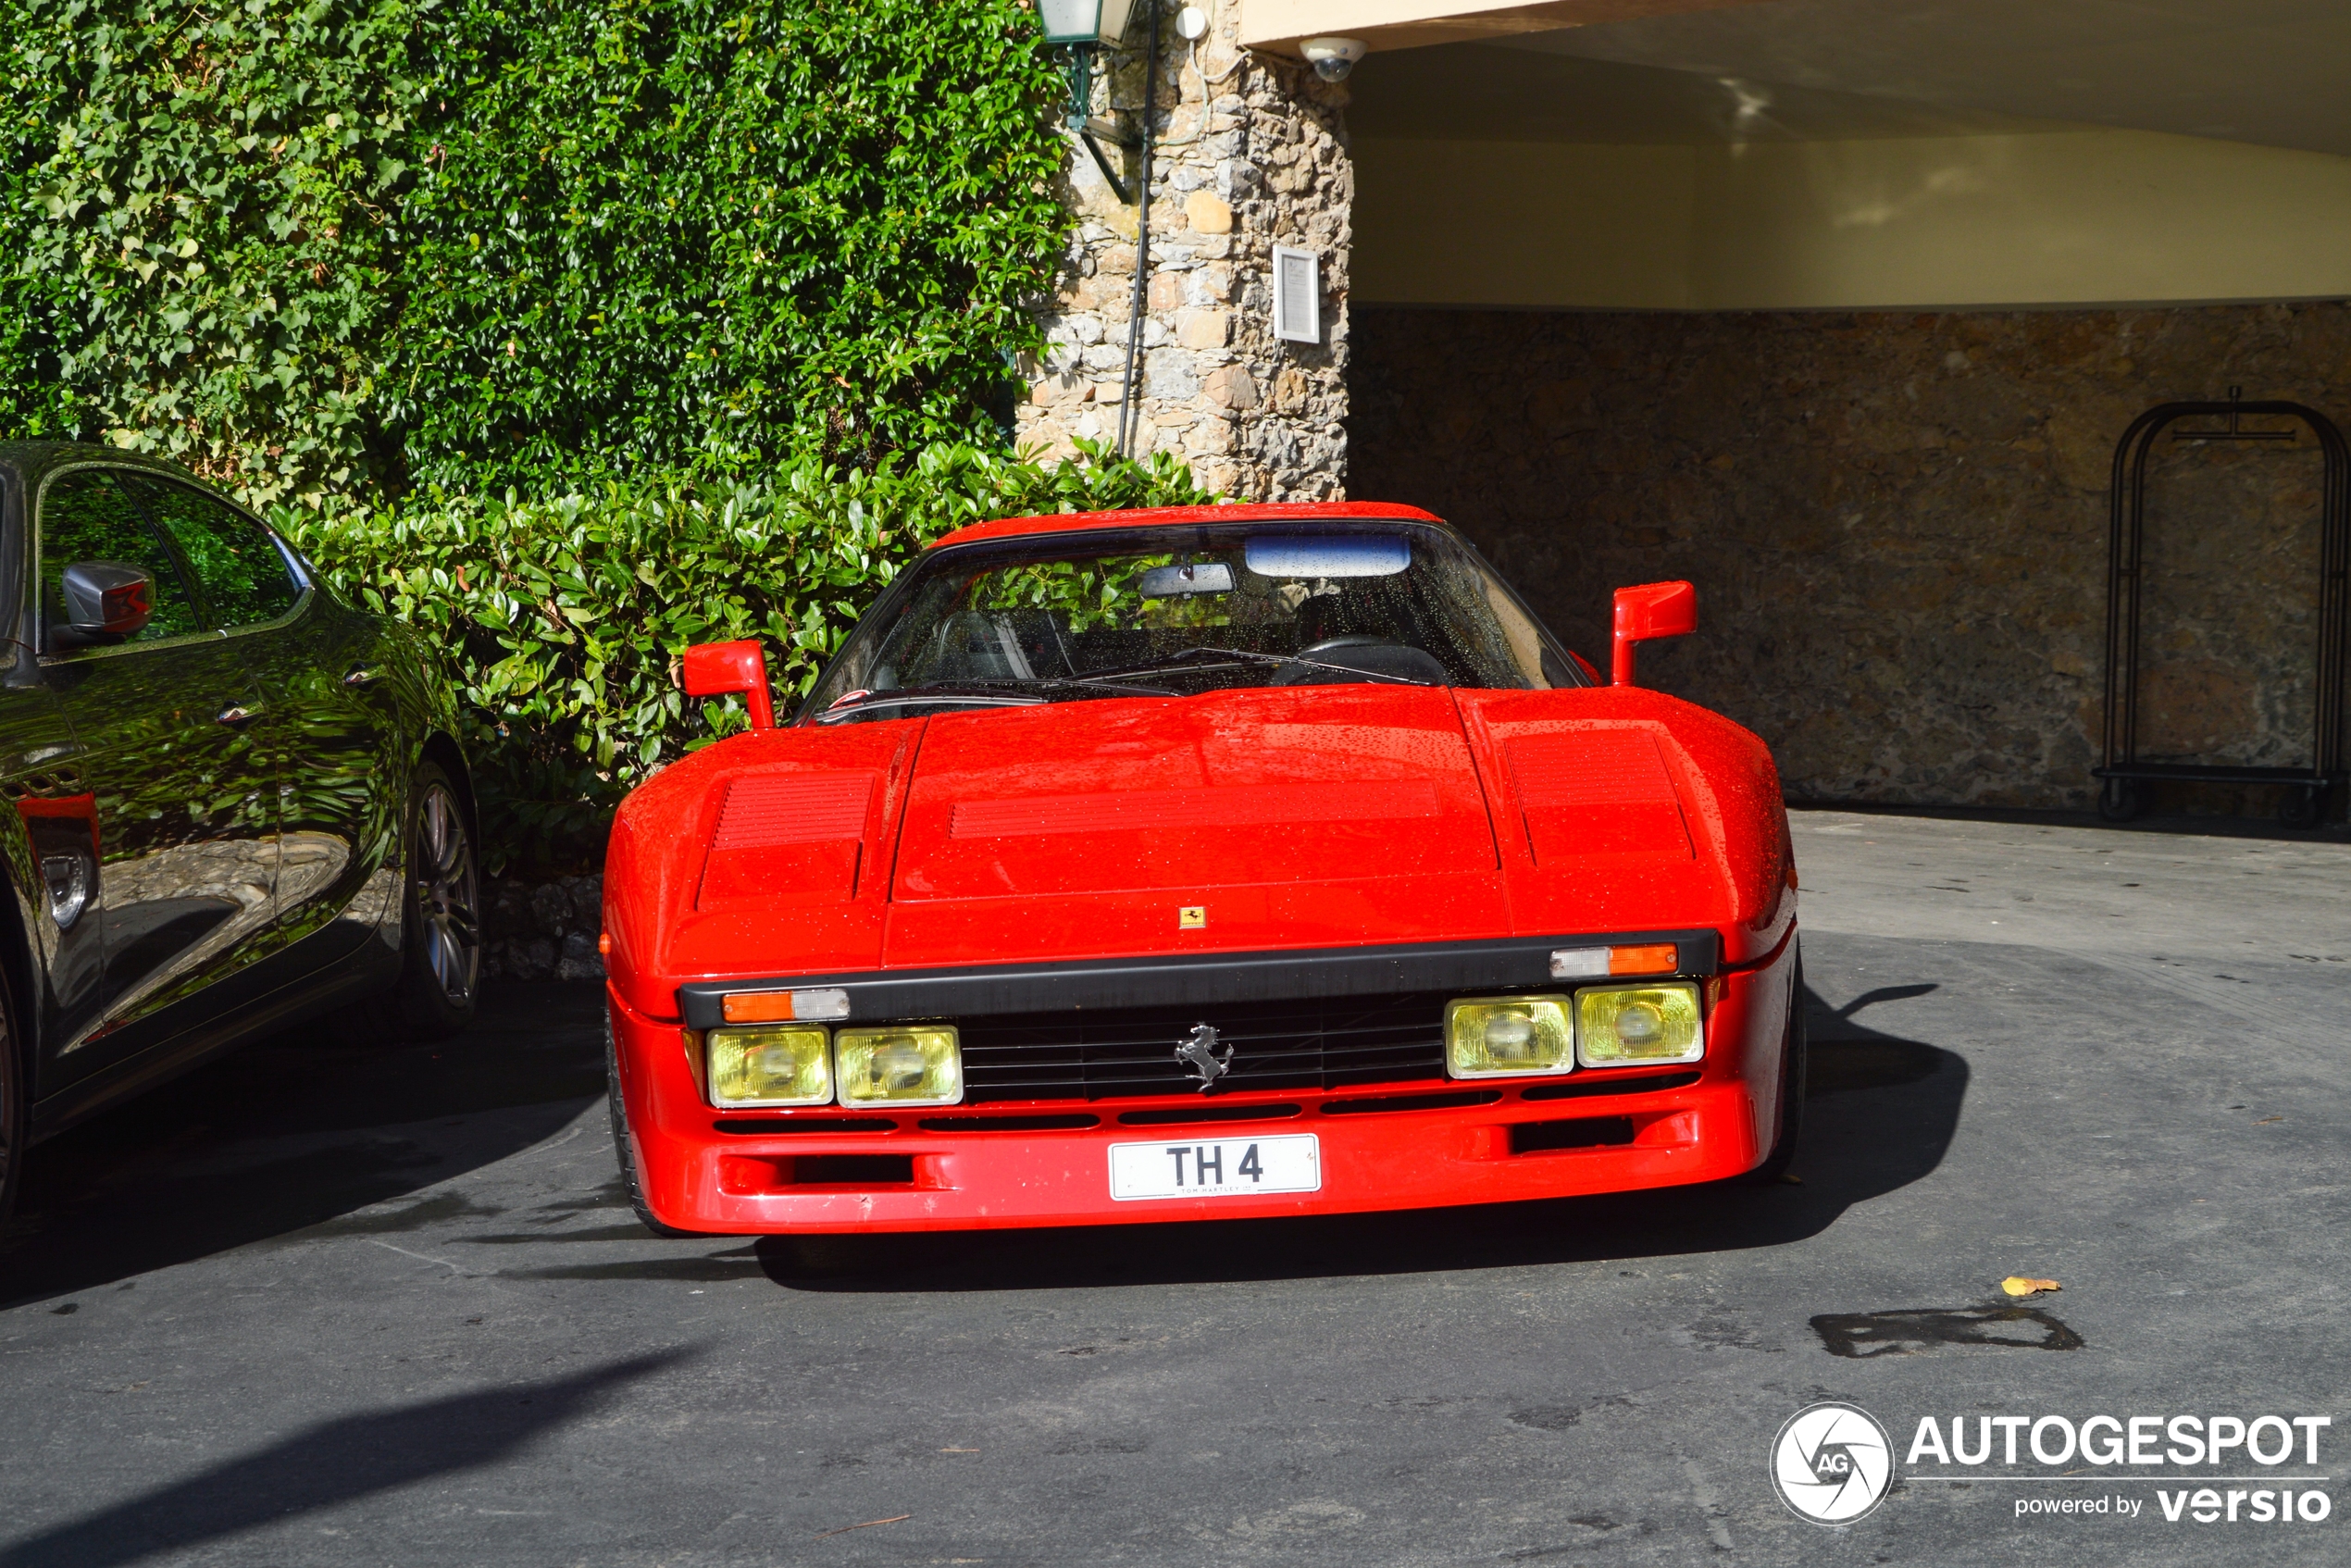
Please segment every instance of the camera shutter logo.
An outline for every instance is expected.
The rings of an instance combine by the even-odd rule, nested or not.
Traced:
[[[1876,1509],[1892,1479],[1891,1443],[1882,1425],[1857,1406],[1831,1401],[1810,1406],[1791,1417],[1781,1428],[1770,1455],[1773,1479],[1782,1500],[1799,1516],[1823,1525],[1852,1524]]]

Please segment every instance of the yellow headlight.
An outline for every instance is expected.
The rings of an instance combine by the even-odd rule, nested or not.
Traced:
[[[1575,1064],[1569,1002],[1564,996],[1461,999],[1449,1004],[1447,1018],[1448,1064],[1452,1076],[1471,1077],[1558,1074],[1573,1071]]]
[[[1698,986],[1677,982],[1652,986],[1586,989],[1577,993],[1579,1056],[1586,1066],[1696,1061],[1702,1055],[1703,1042]]]
[[[834,1099],[827,1031],[820,1027],[722,1027],[708,1030],[705,1047],[712,1103],[723,1107],[754,1107],[824,1104]]]
[[[835,1064],[842,1104],[909,1106],[952,1104],[961,1101],[963,1090],[958,1034],[952,1026],[925,1025],[839,1029],[835,1037]]]

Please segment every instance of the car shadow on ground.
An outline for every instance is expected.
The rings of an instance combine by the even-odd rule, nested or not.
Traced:
[[[462,1193],[442,1193],[385,1213],[355,1214],[492,1164],[558,1133],[603,1091],[601,989],[591,983],[496,988],[471,1034],[439,1045],[372,1049],[342,1043],[329,1027],[259,1042],[35,1150],[24,1207],[0,1256],[0,1307],[72,1293],[281,1235],[410,1230],[475,1212]],[[1686,1254],[1784,1244],[1822,1232],[1848,1208],[1920,1179],[1939,1164],[1958,1123],[1970,1069],[1955,1052],[1870,1028],[1857,1014],[1934,988],[1882,988],[1835,1010],[1807,991],[1814,1055],[1799,1183],[1760,1188],[1735,1183],[1603,1197],[1387,1214],[859,1238],[711,1238],[658,1247],[660,1255],[488,1271],[531,1278],[720,1280],[762,1276],[791,1290],[908,1292],[1371,1275]],[[629,1220],[618,1182],[569,1206],[620,1213],[614,1223],[545,1239],[657,1244]],[[488,1244],[540,1237],[455,1237]]]
[[[0,1252],[0,1307],[81,1290],[321,1224],[492,1163],[556,1134],[604,1089],[600,986],[579,983],[487,987],[479,1018],[467,1034],[434,1044],[384,1047],[350,1043],[347,1027],[331,1019],[247,1045],[154,1092],[35,1147],[27,1168],[27,1186]]]
[[[99,1568],[179,1553],[370,1495],[495,1463],[545,1433],[588,1415],[605,1396],[681,1360],[682,1351],[646,1353],[565,1376],[502,1387],[317,1423],[268,1446],[0,1548],[0,1568]]]
[[[1944,1047],[1875,1031],[1855,1016],[1871,1006],[1926,994],[1931,984],[1879,988],[1835,1010],[1806,989],[1812,1052],[1805,1138],[1792,1182],[1766,1187],[1724,1183],[1628,1194],[1397,1213],[915,1235],[762,1238],[746,1251],[770,1280],[791,1290],[837,1292],[932,1292],[1362,1276],[1672,1256],[1782,1245],[1821,1233],[1849,1208],[1922,1179],[1940,1164],[1958,1125],[1971,1074],[1964,1058]]]

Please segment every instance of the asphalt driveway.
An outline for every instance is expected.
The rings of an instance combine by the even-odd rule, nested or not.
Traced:
[[[1387,1217],[803,1244],[650,1238],[621,1204],[604,1126],[594,988],[510,988],[465,1040],[391,1052],[280,1039],[48,1146],[0,1268],[0,1567],[133,1563],[1456,1563],[1524,1561],[2340,1562],[2351,1492],[2351,1232],[2345,1198],[2351,1043],[2351,844],[1803,812],[1796,820],[1816,1057],[1801,1182]],[[1908,1462],[1920,1420],[2115,1417],[2332,1417],[2287,1462]],[[1775,1495],[1767,1462],[1784,1421],[1823,1399],[1862,1406],[1889,1432],[1897,1478],[1873,1513],[1838,1530],[1800,1520]],[[2159,1499],[2233,1476],[2327,1499],[2325,1520],[2166,1519]],[[2018,1307],[1996,1282],[2021,1273],[2064,1286]]]

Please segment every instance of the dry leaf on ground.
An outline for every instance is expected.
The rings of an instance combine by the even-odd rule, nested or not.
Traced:
[[[2057,1280],[2015,1276],[2005,1278],[2001,1283],[2001,1288],[2010,1297],[2021,1297],[2046,1291],[2055,1291],[2063,1288]]]

